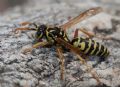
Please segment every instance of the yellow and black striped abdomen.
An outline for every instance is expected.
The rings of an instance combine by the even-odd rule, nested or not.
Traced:
[[[79,37],[75,38],[71,41],[71,43],[74,47],[78,47],[84,54],[89,55],[93,55],[102,57],[106,57],[110,54],[109,53],[108,49],[99,43],[91,39],[86,38],[86,39]]]

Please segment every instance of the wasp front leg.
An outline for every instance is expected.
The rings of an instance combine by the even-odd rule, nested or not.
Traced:
[[[25,54],[29,52],[31,53],[34,48],[37,48],[41,46],[42,47],[50,44],[47,42],[39,42],[33,45],[32,46],[32,47],[27,48],[23,48],[22,51],[23,54]]]

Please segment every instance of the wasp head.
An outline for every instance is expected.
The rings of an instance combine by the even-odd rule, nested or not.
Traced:
[[[45,25],[42,25],[38,26],[38,28],[36,34],[36,38],[37,40],[41,40],[45,34],[45,32],[47,28],[47,26]]]

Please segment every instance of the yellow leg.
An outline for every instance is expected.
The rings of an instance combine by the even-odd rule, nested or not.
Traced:
[[[33,46],[29,48],[23,49],[23,53],[26,54],[27,52],[31,52],[34,48],[39,48],[37,47],[48,45],[50,43],[46,42],[39,42],[33,45]]]
[[[65,72],[64,63],[64,57],[62,51],[63,50],[59,47],[57,47],[57,52],[59,57],[58,57],[60,60],[60,64],[61,76],[61,80],[64,80],[64,70]]]

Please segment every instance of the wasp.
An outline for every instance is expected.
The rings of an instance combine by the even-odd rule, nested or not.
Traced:
[[[22,26],[30,24],[34,25],[34,28],[24,27],[26,28],[19,28],[15,29],[15,31],[24,30],[32,30],[36,31],[35,38],[36,43],[32,45],[32,47],[24,50],[25,53],[29,51],[31,51],[35,48],[37,48],[41,46],[45,47],[50,46],[56,46],[56,50],[59,57],[61,64],[60,62],[61,78],[63,81],[64,77],[64,61],[63,50],[68,49],[65,51],[70,51],[76,54],[78,59],[87,67],[87,71],[91,73],[93,77],[97,80],[98,83],[102,83],[101,82],[98,77],[96,71],[93,71],[93,68],[89,66],[86,62],[85,58],[90,55],[102,57],[103,59],[107,57],[109,54],[109,52],[107,48],[99,43],[92,39],[92,37],[96,37],[94,36],[96,35],[90,32],[89,32],[82,28],[78,29],[76,29],[74,36],[74,37],[71,41],[68,37],[66,33],[66,29],[68,29],[74,25],[82,21],[87,18],[95,15],[101,12],[102,10],[102,8],[98,7],[93,8],[89,9],[84,12],[80,14],[76,17],[70,20],[66,23],[60,26],[50,26],[42,24],[43,25],[36,25],[38,24],[28,22],[24,22],[20,23]],[[86,38],[78,37],[78,31],[80,31],[87,35],[88,37]],[[46,41],[41,41],[42,39],[46,39]]]

